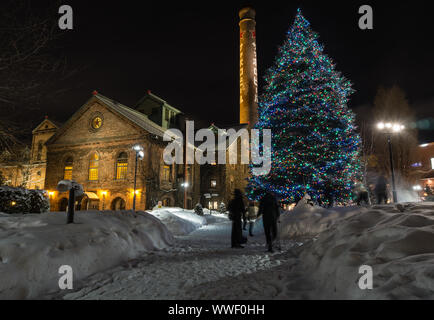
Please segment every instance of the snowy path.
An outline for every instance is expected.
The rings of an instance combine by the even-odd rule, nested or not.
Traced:
[[[273,273],[269,270],[284,265],[293,260],[287,250],[293,247],[295,243],[288,241],[282,243],[283,251],[270,254],[266,253],[263,233],[249,239],[245,249],[230,249],[230,241],[231,223],[227,219],[208,217],[209,224],[199,229],[187,236],[177,237],[175,245],[169,249],[148,254],[110,270],[96,274],[84,280],[74,284],[76,289],[71,292],[51,295],[44,298],[67,299],[196,299],[200,298],[213,299],[221,299],[223,293],[215,288],[215,284],[219,283],[223,286],[228,286],[228,280],[234,281],[240,277],[248,277],[257,272]],[[209,287],[216,290],[220,296],[211,296],[198,290],[198,287]],[[244,294],[241,290],[237,299],[245,299]],[[265,294],[258,283],[258,293]],[[272,294],[277,290],[273,289],[268,293]]]

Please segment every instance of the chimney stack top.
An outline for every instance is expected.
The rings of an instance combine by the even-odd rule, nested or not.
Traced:
[[[239,11],[239,14],[240,20],[247,19],[251,19],[255,20],[256,15],[256,11],[251,7],[248,6],[243,8]]]

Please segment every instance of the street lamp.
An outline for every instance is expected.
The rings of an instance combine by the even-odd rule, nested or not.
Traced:
[[[136,190],[137,172],[138,163],[138,159],[142,160],[144,157],[144,150],[142,146],[138,145],[134,145],[132,149],[136,152],[135,165],[134,183],[133,200],[133,211],[135,211],[136,207],[136,194],[137,194]]]
[[[181,183],[181,187],[185,188],[184,189],[184,211],[186,208],[186,191],[189,186],[189,183],[187,182],[183,182],[185,183]]]
[[[405,130],[405,126],[401,124],[397,123],[393,123],[387,122],[388,123],[381,122],[376,126],[379,130],[387,135],[388,144],[389,148],[389,157],[391,169],[392,181],[392,189],[393,199],[394,203],[397,203],[397,195],[395,181],[394,169],[393,162],[392,145],[391,138],[392,134],[398,134],[402,131]]]

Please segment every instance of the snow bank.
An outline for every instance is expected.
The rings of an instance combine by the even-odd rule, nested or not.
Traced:
[[[392,206],[375,206],[371,209],[360,213],[336,224],[321,234],[308,250],[304,251],[300,257],[303,268],[315,285],[315,293],[311,297],[317,299],[434,299],[434,203],[406,205],[404,213]],[[373,290],[361,290],[358,285],[359,269],[363,264],[373,267]]]
[[[159,220],[145,212],[134,213],[130,211],[116,212],[107,211],[103,212],[76,212],[75,224],[66,225],[66,213],[54,213],[19,215],[0,215],[0,299],[22,299],[35,298],[42,293],[59,290],[58,283],[60,276],[58,272],[60,266],[67,265],[72,267],[75,280],[82,279],[93,274],[118,265],[124,261],[135,258],[144,252],[163,249],[173,244],[173,237],[167,229]]]
[[[281,235],[282,239],[288,239],[300,237],[312,237],[317,235],[326,230],[343,219],[347,218],[365,211],[368,209],[361,207],[338,207],[330,209],[326,209],[321,207],[308,205],[302,205],[296,207],[294,210],[285,212],[280,217],[281,224],[279,227],[281,231]]]
[[[157,218],[169,229],[172,234],[177,236],[186,235],[207,224],[207,219],[202,216],[197,215],[193,210],[184,210],[181,208],[174,208],[164,207],[160,209],[155,209],[149,212],[149,213]]]

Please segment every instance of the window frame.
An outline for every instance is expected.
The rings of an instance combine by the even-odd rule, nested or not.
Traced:
[[[115,168],[115,180],[118,181],[127,180],[128,176],[129,159],[128,154],[129,153],[124,152],[120,152],[116,159]]]
[[[95,182],[99,181],[99,165],[100,157],[98,153],[97,152],[93,152],[90,157],[89,162],[88,177],[88,181]],[[98,159],[93,159],[94,156],[98,157],[96,158]],[[94,179],[91,178],[95,176],[97,177]],[[92,162],[95,165],[93,166],[92,167]],[[96,171],[96,175],[95,173]]]
[[[63,179],[66,180],[72,180],[73,170],[73,166],[74,162],[73,157],[67,157],[64,162]],[[67,172],[69,173],[67,177]],[[71,178],[68,178],[69,177]]]

